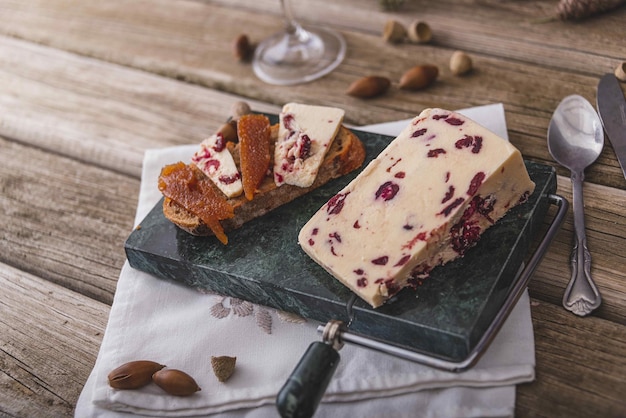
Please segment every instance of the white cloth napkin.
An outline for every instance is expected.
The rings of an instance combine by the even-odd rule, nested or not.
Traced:
[[[150,416],[178,417],[205,416],[211,414],[233,417],[276,417],[275,396],[310,343],[320,340],[316,323],[303,321],[271,309],[199,291],[134,270],[126,263],[121,272],[107,327],[95,366],[82,392],[75,411],[76,417],[114,417],[135,414]],[[445,372],[348,344],[340,351],[341,361],[315,417],[357,416],[362,417],[493,417],[514,416],[515,384],[534,380],[534,343],[528,295],[524,294],[488,350],[474,368],[462,373]],[[126,362],[140,359],[153,360],[188,373],[195,378],[202,390],[193,396],[181,398],[167,395],[153,384],[136,391],[121,391],[110,388],[106,380],[109,371]],[[137,225],[160,198],[156,180],[163,164],[187,160],[196,149],[196,145],[146,151],[136,221]],[[506,138],[506,126],[502,105],[491,105],[462,112]],[[237,356],[236,372],[226,383],[220,383],[211,371],[210,356]],[[395,135],[406,125],[406,121],[365,127],[374,131]]]

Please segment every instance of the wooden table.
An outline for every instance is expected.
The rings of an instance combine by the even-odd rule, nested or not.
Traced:
[[[407,0],[401,13],[383,12],[376,0],[344,0],[294,1],[295,13],[309,23],[324,23],[342,32],[348,44],[347,58],[335,72],[311,84],[275,88],[256,79],[249,64],[233,59],[231,41],[244,31],[256,42],[281,28],[278,0],[154,1],[0,0],[0,291],[0,416],[70,416],[93,365],[105,330],[120,268],[125,260],[123,244],[133,226],[143,154],[146,149],[198,142],[222,124],[232,103],[243,98],[259,110],[276,111],[288,101],[344,107],[347,122],[358,125],[412,117],[427,107],[460,108],[499,102],[504,104],[511,139],[527,159],[554,165],[546,147],[546,131],[553,110],[564,96],[577,93],[595,103],[597,79],[626,59],[626,7],[580,23],[554,21],[537,23],[552,11],[556,1],[450,0]],[[573,233],[571,212],[529,285],[536,342],[536,381],[518,386],[516,412],[519,417],[618,417],[626,414],[626,183],[609,142],[598,160],[587,172],[585,195],[588,242],[593,257],[592,272],[604,299],[603,304],[591,317],[580,318],[562,309],[561,299],[570,275],[569,258]],[[430,24],[434,34],[431,44],[386,44],[380,36],[385,22],[392,17],[407,25],[416,18]],[[428,89],[418,92],[399,91],[396,80],[412,65],[429,63],[440,66],[440,79]],[[342,93],[353,80],[374,73],[395,80],[388,94],[372,100],[354,99]],[[476,69],[466,77],[454,77],[448,68],[449,57],[458,48],[472,55]],[[559,194],[571,199],[569,173],[558,167]]]

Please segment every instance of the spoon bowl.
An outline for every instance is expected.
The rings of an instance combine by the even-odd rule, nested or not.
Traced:
[[[601,153],[604,143],[604,135],[601,120],[592,106],[586,99],[578,95],[571,95],[562,100],[554,113],[548,129],[548,149],[553,158],[561,165],[573,171],[579,171],[583,170],[595,161]]]
[[[584,170],[596,160],[601,153],[604,143],[604,134],[600,118],[590,103],[578,94],[565,97],[555,110],[548,129],[548,149],[553,158],[560,164],[570,170],[572,179],[574,222],[575,241],[571,259],[572,276],[563,296],[563,306],[568,310],[579,316],[586,316],[601,305],[601,296],[590,274],[591,256],[587,246],[584,217],[583,190]]]

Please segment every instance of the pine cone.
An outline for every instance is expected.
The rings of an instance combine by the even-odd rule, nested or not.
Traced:
[[[383,10],[390,11],[396,10],[400,8],[404,2],[404,0],[380,0],[380,4]]]
[[[625,0],[561,0],[556,9],[556,14],[560,20],[581,20],[591,16],[609,11],[625,3]]]

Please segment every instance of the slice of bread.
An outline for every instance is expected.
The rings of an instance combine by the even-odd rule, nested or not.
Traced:
[[[226,200],[233,206],[235,215],[233,218],[221,221],[224,230],[229,231],[240,227],[247,222],[263,215],[278,207],[303,195],[335,178],[340,177],[360,167],[365,159],[365,150],[364,146],[358,137],[342,125],[325,157],[314,183],[309,187],[303,188],[285,184],[279,187],[274,184],[273,173],[269,173],[262,182],[252,200],[248,200],[242,195]],[[201,236],[214,235],[209,227],[198,217],[174,201],[166,197],[163,203],[163,212],[165,217],[182,229],[193,235]],[[278,125],[272,125],[271,130],[272,145],[278,134]],[[239,167],[239,159],[238,146],[235,146],[232,151],[235,162]]]

